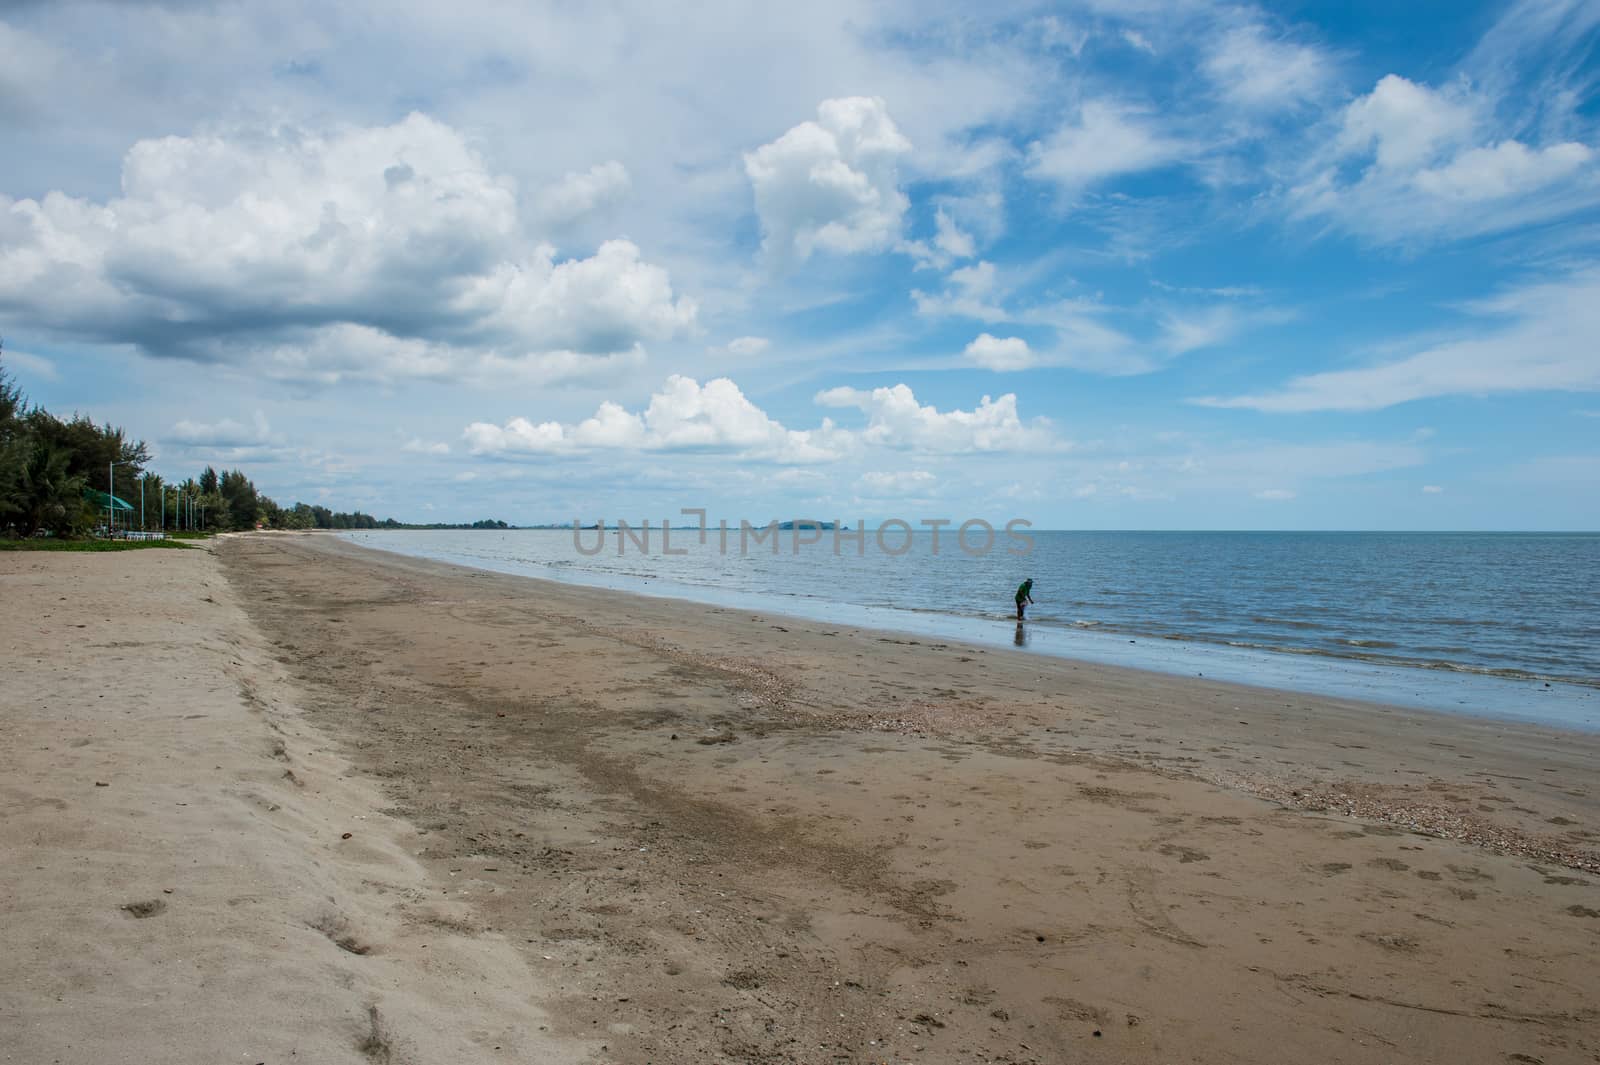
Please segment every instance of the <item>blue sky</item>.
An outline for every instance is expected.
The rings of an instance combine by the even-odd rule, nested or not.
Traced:
[[[1227,4],[1109,0],[1043,4],[566,5],[59,2],[0,5],[0,321],[8,367],[35,401],[117,422],[150,442],[166,475],[239,465],[281,503],[306,500],[411,520],[657,518],[696,506],[729,518],[1026,518],[1062,528],[1600,528],[1600,148],[1595,88],[1600,2]]]

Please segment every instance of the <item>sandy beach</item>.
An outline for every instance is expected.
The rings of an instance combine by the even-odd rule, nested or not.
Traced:
[[[365,550],[323,534],[228,537],[205,551],[80,555],[0,554],[0,907],[0,1062],[847,1062],[1544,1063],[1600,1061],[1600,737],[1255,689],[483,573]]]

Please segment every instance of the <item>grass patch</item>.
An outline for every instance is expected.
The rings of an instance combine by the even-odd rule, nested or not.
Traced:
[[[64,540],[44,538],[40,539],[0,539],[0,551],[87,552],[108,552],[150,549],[171,549],[186,550],[191,549],[189,545],[173,540],[125,541],[119,540]]]

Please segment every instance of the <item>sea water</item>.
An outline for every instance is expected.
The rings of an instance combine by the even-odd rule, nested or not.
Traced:
[[[1600,534],[1209,532],[1031,532],[1031,550],[1001,533],[985,554],[964,549],[946,528],[935,551],[932,532],[867,534],[864,542],[815,530],[742,544],[735,528],[724,546],[714,526],[702,544],[697,529],[673,529],[667,555],[657,526],[646,551],[634,536],[588,530],[359,531],[342,534],[365,546],[503,572],[827,621],[1004,645],[1024,650],[1288,689],[1600,730]],[[1012,600],[1018,583],[1029,576],[1035,581],[1026,624],[1016,625]],[[984,537],[974,532],[966,546],[977,549]]]

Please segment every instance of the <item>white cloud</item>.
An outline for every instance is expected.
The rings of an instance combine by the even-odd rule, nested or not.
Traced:
[[[1232,397],[1205,397],[1195,401],[1203,405],[1277,412],[1373,410],[1431,397],[1547,390],[1600,391],[1600,349],[1593,338],[1600,335],[1600,267],[1590,267],[1552,281],[1526,285],[1469,306],[1468,310],[1484,321],[1460,339],[1431,343],[1404,359],[1362,368],[1321,372],[1295,378],[1275,391]]]
[[[1462,153],[1443,166],[1418,172],[1414,178],[1417,189],[1440,199],[1468,203],[1507,197],[1525,191],[1541,188],[1576,174],[1592,159],[1594,152],[1585,145],[1569,142],[1534,150],[1516,141],[1504,141],[1492,147],[1471,149]]]
[[[1255,493],[1255,498],[1268,501],[1285,501],[1294,499],[1297,493],[1292,490],[1274,488],[1261,490]]]
[[[510,419],[503,427],[481,422],[473,422],[463,431],[463,438],[467,443],[469,451],[475,454],[497,454],[511,452],[551,453],[570,449],[565,429],[558,422],[546,422],[536,425],[521,416]]]
[[[1346,108],[1336,147],[1341,155],[1361,155],[1371,152],[1377,169],[1392,171],[1412,170],[1434,158],[1442,149],[1461,143],[1471,136],[1477,121],[1474,104],[1459,91],[1438,91],[1391,73],[1378,81],[1372,92],[1351,102]]]
[[[1109,323],[1108,319],[1127,312],[1092,299],[1070,299],[1009,312],[995,302],[993,291],[999,287],[988,270],[962,287],[951,285],[940,297],[914,292],[921,313],[971,317],[990,322],[1013,321],[1054,331],[1053,343],[1037,347],[1015,338],[1001,339],[985,332],[964,351],[965,359],[998,370],[1045,366],[1063,366],[1094,373],[1122,376],[1152,373],[1188,352],[1224,345],[1251,329],[1292,320],[1292,310],[1265,306],[1239,306],[1231,302],[1202,306],[1174,306],[1152,313],[1148,307],[1137,308],[1142,320],[1155,319],[1155,330],[1141,339]]]
[[[976,243],[973,237],[962,230],[953,218],[941,206],[935,213],[935,235],[931,246],[923,240],[903,242],[900,248],[916,261],[918,268],[946,269],[955,260],[970,258],[976,254]]]
[[[1174,313],[1165,316],[1162,323],[1163,346],[1175,355],[1217,345],[1232,336],[1237,327],[1238,313],[1229,306],[1219,305],[1197,313],[1182,314]]]
[[[584,172],[569,172],[560,180],[540,191],[536,199],[536,209],[541,218],[553,225],[570,225],[613,207],[624,199],[631,190],[631,180],[625,165],[613,160],[592,167]]]
[[[1436,485],[1425,485],[1421,487],[1424,494],[1441,494],[1444,490],[1442,486]]]
[[[440,122],[415,114],[392,126],[324,129],[233,127],[205,134],[138,141],[123,159],[122,196],[100,203],[52,192],[38,200],[0,197],[0,308],[26,314],[37,327],[99,343],[131,343],[152,355],[298,366],[305,380],[453,374],[474,358],[523,359],[561,352],[608,356],[694,329],[695,303],[674,296],[665,270],[642,261],[636,245],[609,240],[590,258],[557,261],[551,245],[526,246],[512,182],[492,174],[459,134]]]
[[[955,259],[972,258],[976,253],[976,247],[972,236],[962,231],[945,209],[941,208],[935,212],[936,232],[934,243],[938,249]]]
[[[1145,35],[1134,29],[1124,29],[1121,35],[1124,41],[1132,47],[1147,54],[1155,55],[1157,50]]]
[[[726,350],[731,354],[744,357],[751,357],[761,354],[770,347],[770,342],[767,338],[758,336],[741,336],[729,342],[726,346]]]
[[[1089,372],[1120,376],[1148,373],[1159,368],[1163,363],[1149,347],[1136,344],[1133,338],[1103,321],[1110,310],[1095,300],[1063,300],[1020,316],[1032,324],[1049,326],[1056,331],[1056,342],[1052,350],[1045,352],[1035,351],[1035,365],[1062,365]]]
[[[895,472],[867,472],[858,479],[855,486],[858,493],[869,498],[885,498],[927,494],[938,485],[938,478],[931,472],[918,470]]]
[[[839,432],[827,418],[816,430],[788,430],[752,403],[730,379],[720,377],[702,385],[690,378],[674,374],[651,398],[645,411],[635,413],[612,401],[603,402],[593,416],[575,425],[551,421],[535,424],[524,418],[513,418],[503,426],[480,422],[470,424],[462,435],[473,454],[556,453],[603,450],[723,452],[786,463],[832,462],[851,444],[849,434]]]
[[[972,265],[955,269],[948,274],[943,292],[934,295],[915,289],[911,294],[918,314],[937,317],[944,316],[971,318],[987,322],[997,322],[1009,319],[1009,313],[996,302],[1000,295],[997,270],[992,262],[980,261]]]
[[[1295,317],[1294,312],[1288,309],[1259,306],[1241,307],[1231,302],[1204,307],[1190,307],[1170,310],[1162,314],[1158,346],[1168,356],[1178,356],[1192,351],[1224,345],[1251,328],[1287,322]]]
[[[1535,147],[1514,138],[1494,135],[1492,105],[1462,84],[1438,90],[1392,74],[1346,107],[1336,136],[1288,196],[1292,216],[1324,219],[1337,227],[1379,243],[1414,241],[1426,238],[1471,236],[1547,219],[1600,202],[1600,182],[1593,148],[1575,141],[1556,141]]]
[[[898,186],[897,162],[912,146],[898,130],[881,98],[852,97],[825,100],[818,106],[818,120],[802,122],[774,141],[744,155],[745,171],[751,183],[763,232],[763,249],[779,264],[805,259],[818,250],[845,254],[886,250],[897,243],[909,201]]]
[[[468,281],[451,309],[477,316],[482,334],[511,345],[521,338],[537,338],[540,348],[600,355],[624,351],[642,339],[661,339],[681,335],[694,328],[697,310],[693,300],[675,299],[666,270],[641,260],[639,249],[627,240],[605,241],[591,258],[555,263],[553,247],[541,245],[524,261],[502,263]]]
[[[448,444],[443,442],[428,442],[414,437],[401,446],[402,451],[408,453],[430,455],[446,455],[450,453],[450,448]]]
[[[1254,111],[1289,109],[1319,98],[1329,85],[1333,72],[1327,58],[1316,48],[1275,37],[1262,25],[1252,23],[1229,30],[1214,42],[1202,66],[1221,96],[1230,103]]]
[[[1079,24],[1066,21],[1054,15],[1046,15],[1033,20],[1028,27],[1028,31],[1043,47],[1065,50],[1075,58],[1079,56],[1091,36],[1089,31]]]
[[[1097,183],[1113,177],[1161,168],[1179,162],[1189,150],[1181,140],[1167,135],[1149,118],[1134,109],[1102,101],[1083,103],[1076,123],[1062,126],[1050,136],[1029,146],[1026,173],[1035,179],[1055,182],[1069,199]]]
[[[1026,369],[1034,364],[1036,358],[1024,339],[1015,337],[999,338],[987,333],[982,333],[968,344],[964,352],[965,358],[988,369],[996,371],[1008,371]]]
[[[59,379],[59,374],[53,362],[46,357],[10,349],[0,352],[0,366],[9,371],[21,370],[35,377],[46,380],[54,381]]]
[[[235,448],[264,445],[272,442],[270,424],[262,411],[256,410],[248,425],[226,417],[214,422],[206,423],[183,420],[175,424],[164,439],[167,442],[186,445]]]
[[[1039,418],[1025,424],[1018,416],[1016,394],[1006,394],[995,400],[985,394],[977,409],[941,411],[931,405],[919,404],[909,386],[901,384],[865,391],[841,386],[816,395],[816,403],[834,408],[855,408],[868,413],[868,425],[859,434],[866,444],[931,452],[956,453],[1028,450],[1056,450],[1064,445],[1056,437],[1047,419]]]

